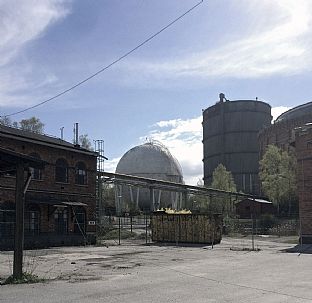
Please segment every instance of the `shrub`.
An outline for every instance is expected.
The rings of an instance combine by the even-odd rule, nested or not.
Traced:
[[[42,278],[37,277],[39,276],[27,272],[23,272],[22,277],[18,279],[14,278],[13,275],[12,275],[6,279],[3,283],[3,285],[10,284],[22,284],[37,283],[46,281]]]
[[[277,220],[274,215],[270,214],[264,214],[263,216],[262,214],[259,220],[259,227],[264,230],[266,231],[270,229],[271,228],[273,228],[276,223],[277,225]]]

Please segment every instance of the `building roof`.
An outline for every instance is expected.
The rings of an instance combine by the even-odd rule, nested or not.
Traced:
[[[261,199],[255,198],[257,199],[250,198],[246,198],[240,201],[236,202],[236,204],[240,203],[240,202],[248,200],[248,201],[262,204],[273,204],[272,202],[267,200]]]
[[[178,177],[182,182],[183,177],[182,170],[180,165],[178,161],[174,158],[166,147],[157,141],[153,141],[134,147],[124,154],[120,160],[116,168],[116,173],[127,174],[137,176],[149,176],[153,178],[157,175],[165,180],[171,177]]]
[[[88,150],[56,137],[49,136],[44,134],[39,134],[34,132],[22,130],[17,128],[6,126],[0,124],[0,137],[5,137],[14,139],[18,139],[22,141],[29,142],[51,147],[63,149],[86,154],[96,156],[97,153]]]
[[[279,116],[277,117],[276,122],[279,122],[283,120],[288,120],[295,119],[304,115],[312,113],[312,102],[307,102],[309,103],[302,104],[291,109],[283,113]]]
[[[36,158],[20,153],[6,149],[0,147],[0,171],[10,170],[14,168],[18,162],[19,161],[21,161],[29,167],[38,168],[43,168],[46,162]]]

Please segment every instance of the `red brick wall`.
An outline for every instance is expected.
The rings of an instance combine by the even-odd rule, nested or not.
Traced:
[[[8,148],[21,153],[28,155],[32,153],[40,154],[40,158],[48,163],[42,171],[42,180],[32,180],[27,193],[35,197],[42,195],[64,202],[69,201],[81,202],[87,204],[86,211],[86,221],[95,221],[96,201],[96,156],[79,152],[79,148],[71,150],[65,150],[58,147],[45,146],[44,144],[25,142],[21,140],[2,137],[0,133],[0,146],[4,148]],[[0,203],[5,202],[15,202],[15,177],[7,176],[0,176]],[[55,163],[58,158],[64,158],[68,162],[69,168],[69,178],[68,183],[55,182]],[[41,216],[41,228],[43,232],[54,231],[54,219],[53,214],[46,204],[40,204]],[[82,185],[75,184],[75,165],[81,161],[85,163],[87,170],[87,185]],[[87,232],[95,232],[95,225],[87,225]],[[73,230],[73,221],[69,219],[69,230]]]
[[[271,126],[260,131],[258,137],[260,149],[260,158],[261,160],[266,150],[267,146],[272,144],[277,146],[283,149],[283,150],[287,150],[291,149],[290,143],[294,142],[295,136],[294,129],[307,123],[312,122],[312,113],[305,115],[298,118],[290,120],[283,120],[272,125]]]
[[[299,212],[301,220],[302,234],[304,242],[311,243],[312,239],[312,129],[308,129],[305,131],[298,131],[296,134],[296,150],[298,165],[298,175],[297,179],[298,183],[299,207]]]

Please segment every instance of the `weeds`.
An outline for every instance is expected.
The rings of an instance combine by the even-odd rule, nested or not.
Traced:
[[[17,279],[18,278],[14,278],[13,275],[12,275],[5,280],[2,284],[2,285],[13,284],[23,284],[38,283],[43,282],[46,280],[42,278],[40,278],[36,275],[27,272],[23,272],[22,277]]]
[[[105,234],[105,236],[103,236],[103,239],[108,240],[118,239],[119,235],[119,230],[117,229],[113,230],[112,230]],[[120,238],[123,239],[127,239],[132,238],[137,235],[136,234],[136,233],[121,229],[120,234]]]

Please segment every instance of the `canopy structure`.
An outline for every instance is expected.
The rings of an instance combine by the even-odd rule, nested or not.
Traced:
[[[22,163],[25,170],[31,167],[33,168],[37,168],[41,169],[45,166],[45,162],[41,160],[31,156],[20,153],[7,149],[0,147],[0,173],[4,173],[15,172],[17,168],[17,163],[21,162]]]
[[[238,198],[255,198],[253,195],[236,192],[234,192],[205,187],[189,185],[181,183],[159,180],[148,178],[122,174],[105,172],[97,172],[101,182],[114,183],[116,186],[115,196],[117,213],[121,213],[122,204],[121,200],[122,196],[121,192],[120,185],[135,186],[149,189],[150,205],[153,205],[154,210],[158,209],[159,204],[155,196],[154,191],[155,189],[168,191],[180,193],[182,194],[182,199],[181,205],[177,205],[177,207],[172,207],[175,209],[182,209],[186,202],[188,194],[200,195],[213,197],[214,196],[230,196]]]

